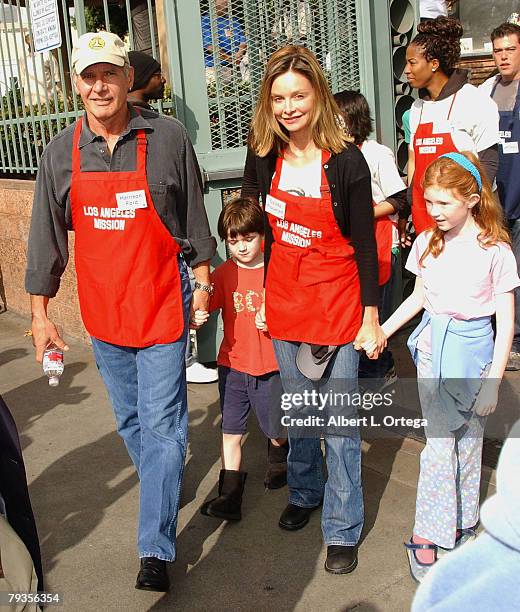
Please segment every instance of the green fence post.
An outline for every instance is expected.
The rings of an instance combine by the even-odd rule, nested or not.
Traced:
[[[389,2],[378,0],[367,2],[363,0],[357,0],[357,10],[361,14],[357,24],[368,19],[369,27],[362,27],[363,35],[363,48],[360,43],[360,49],[371,49],[365,58],[363,70],[365,82],[368,86],[368,75],[370,75],[373,101],[369,99],[376,122],[377,141],[388,146],[395,151],[396,145],[396,140],[394,110],[394,88],[392,58],[392,45],[389,6]]]
[[[87,32],[86,26],[85,13],[84,0],[74,0],[74,14],[76,22],[76,27],[79,36]]]
[[[171,70],[173,93],[177,99],[177,108],[178,118],[185,126],[197,152],[206,153],[211,150],[211,140],[209,110],[207,99],[204,63],[202,46],[201,42],[202,38],[199,3],[194,1],[174,0],[176,2],[164,1],[164,11],[167,41]]]

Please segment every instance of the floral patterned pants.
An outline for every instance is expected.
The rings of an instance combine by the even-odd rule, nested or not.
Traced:
[[[419,350],[417,369],[419,394],[423,416],[429,423],[425,428],[427,440],[426,445],[420,456],[420,471],[417,494],[414,534],[431,541],[439,546],[450,549],[455,546],[456,530],[474,527],[478,520],[483,438],[485,419],[474,415],[469,421],[467,425],[454,432],[449,431],[444,410],[439,402],[435,381],[433,381],[431,355]]]

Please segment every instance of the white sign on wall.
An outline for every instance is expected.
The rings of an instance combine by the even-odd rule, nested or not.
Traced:
[[[57,0],[30,0],[29,7],[34,46],[35,52],[42,52],[57,48],[61,46],[61,33],[59,19]]]

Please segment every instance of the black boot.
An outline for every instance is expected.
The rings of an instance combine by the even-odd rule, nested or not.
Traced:
[[[241,512],[242,496],[247,473],[234,470],[227,470],[221,469],[219,477],[219,484],[218,486],[219,496],[203,504],[200,510],[203,515],[210,516],[226,520],[237,521],[241,520]]]
[[[284,487],[287,483],[287,459],[289,448],[289,444],[287,440],[282,446],[274,446],[270,440],[268,440],[268,466],[264,480],[264,484],[267,489],[278,489]]]

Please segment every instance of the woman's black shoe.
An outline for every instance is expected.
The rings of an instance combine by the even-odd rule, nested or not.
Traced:
[[[357,546],[349,546],[331,545],[327,547],[327,558],[325,564],[325,570],[330,573],[337,574],[346,574],[351,572],[356,568],[358,560],[357,555]]]
[[[143,557],[140,561],[140,570],[137,577],[135,588],[142,590],[161,592],[167,592],[169,588],[169,580],[166,567],[166,561],[158,559],[154,557]]]
[[[312,507],[302,507],[289,503],[282,513],[279,520],[279,527],[285,530],[293,531],[301,529],[308,523],[311,513],[321,506],[320,505]]]

